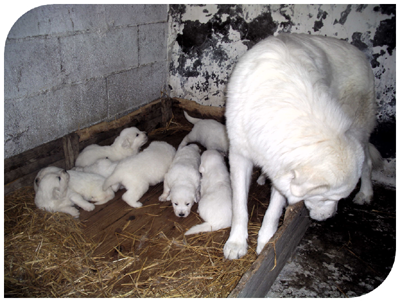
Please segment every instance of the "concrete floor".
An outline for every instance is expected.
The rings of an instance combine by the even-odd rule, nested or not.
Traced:
[[[271,288],[266,297],[358,297],[369,293],[382,284],[390,272],[394,262],[396,247],[396,192],[394,188],[389,188],[382,185],[374,185],[374,199],[371,205],[360,206],[351,202],[355,195],[356,191],[346,199],[339,202],[339,209],[335,216],[323,222],[313,221],[292,257],[285,266]]]

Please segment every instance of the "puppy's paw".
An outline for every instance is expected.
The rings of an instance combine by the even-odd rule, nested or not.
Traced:
[[[91,203],[86,204],[88,205],[82,206],[82,208],[83,210],[88,211],[93,211],[95,209],[95,205]]]
[[[372,195],[366,196],[363,192],[359,191],[353,200],[354,203],[357,204],[361,205],[366,204],[370,204],[372,199]]]
[[[230,260],[242,258],[240,257],[244,256],[247,252],[247,244],[246,240],[242,241],[242,242],[231,240],[230,241],[229,238],[224,247],[224,254],[225,258]]]
[[[67,211],[62,211],[71,215],[75,218],[79,218],[80,213],[78,209],[74,207],[69,207]]]
[[[128,204],[129,205],[134,208],[139,208],[143,206],[144,205],[140,202],[127,202]]]
[[[163,194],[159,196],[159,200],[160,202],[164,202],[167,201],[167,197],[169,197],[165,194]]]
[[[262,174],[258,177],[257,182],[257,184],[262,186],[263,185],[265,184],[266,178],[264,174]]]

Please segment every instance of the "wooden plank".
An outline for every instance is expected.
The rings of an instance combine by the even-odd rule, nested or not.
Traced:
[[[310,220],[308,211],[305,207],[304,202],[300,202],[287,208],[285,214],[283,225],[277,231],[270,241],[263,250],[247,272],[243,276],[234,290],[230,293],[229,297],[233,298],[254,297],[265,297],[277,277],[305,233],[311,221]]]
[[[75,165],[75,161],[78,156],[79,152],[79,137],[76,133],[72,133],[72,134],[67,135],[62,138],[64,155],[65,161],[65,169],[69,170],[73,168]]]
[[[173,106],[180,108],[187,111],[191,116],[191,112],[192,113],[194,117],[207,118],[212,118],[220,122],[224,123],[225,119],[225,108],[223,107],[207,106],[198,104],[198,103],[186,99],[178,98],[173,98]]]

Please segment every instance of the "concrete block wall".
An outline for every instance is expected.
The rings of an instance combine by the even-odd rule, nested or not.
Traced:
[[[7,158],[63,136],[76,130],[107,120],[118,118],[160,97],[161,91],[166,89],[167,77],[167,65],[168,5],[49,5],[35,8],[26,13],[17,20],[8,35],[5,47],[4,153]]]

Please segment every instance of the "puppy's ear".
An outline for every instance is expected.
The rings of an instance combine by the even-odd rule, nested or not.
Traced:
[[[328,191],[330,187],[324,178],[321,177],[312,171],[308,171],[307,169],[297,169],[292,171],[293,177],[290,184],[290,190],[293,196],[298,197],[302,197],[311,194],[315,195],[322,194]]]
[[[132,142],[129,138],[125,138],[122,142],[121,146],[123,147],[121,148],[130,148],[132,144]]]
[[[200,165],[199,167],[199,171],[200,173],[204,173],[205,171],[205,169],[203,165]]]
[[[195,196],[194,202],[195,201],[197,203],[198,203],[201,197],[200,194],[200,185],[197,191],[196,189]]]

